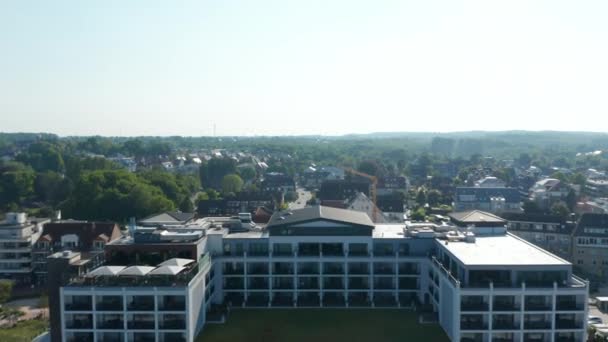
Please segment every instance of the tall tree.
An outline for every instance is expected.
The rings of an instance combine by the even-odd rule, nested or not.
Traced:
[[[241,191],[243,184],[243,180],[236,174],[230,174],[225,176],[224,176],[222,180],[222,190],[224,194],[233,193],[237,193]]]

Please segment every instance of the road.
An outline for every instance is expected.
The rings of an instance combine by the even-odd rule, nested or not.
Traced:
[[[289,203],[289,209],[292,210],[303,208],[305,207],[307,202],[312,198],[312,195],[310,191],[307,191],[303,188],[297,188],[296,190],[298,195],[298,199],[294,202]]]

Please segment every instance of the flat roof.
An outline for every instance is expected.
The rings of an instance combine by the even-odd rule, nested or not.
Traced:
[[[470,243],[462,241],[446,243],[446,240],[437,240],[441,245],[441,247],[447,250],[463,263],[468,266],[514,266],[547,265],[551,266],[562,265],[571,265],[569,262],[510,234],[496,236],[477,236],[474,242]]]
[[[405,236],[404,234],[405,224],[376,224],[376,225],[373,231],[373,239],[386,238],[404,238]]]

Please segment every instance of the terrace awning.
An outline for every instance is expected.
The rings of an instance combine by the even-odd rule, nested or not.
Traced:
[[[178,266],[182,267],[190,264],[195,262],[195,260],[189,259],[177,258],[174,258],[167,260],[157,266]]]
[[[101,266],[90,272],[86,275],[87,277],[108,276],[114,276],[118,274],[126,268],[125,266]]]
[[[186,268],[182,266],[161,266],[148,273],[148,275],[176,275],[178,274]]]
[[[155,269],[155,267],[149,266],[130,266],[123,270],[118,274],[121,276],[144,276],[146,275],[150,272]]]

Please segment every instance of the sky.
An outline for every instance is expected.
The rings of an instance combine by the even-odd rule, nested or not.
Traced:
[[[608,131],[608,0],[493,1],[419,0],[302,0],[128,1],[0,0],[0,132],[49,132],[64,135],[188,135],[225,135],[260,135],[341,134],[397,131],[544,130]]]

